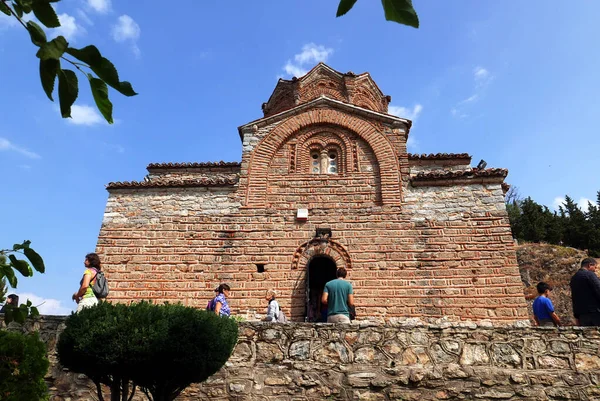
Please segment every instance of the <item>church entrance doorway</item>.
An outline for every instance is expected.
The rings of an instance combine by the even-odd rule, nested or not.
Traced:
[[[337,267],[335,261],[329,257],[320,255],[311,259],[307,266],[306,291],[306,303],[307,301],[305,321],[310,322],[326,322],[327,318],[327,305],[321,305],[321,299],[324,287],[327,282],[336,278]]]

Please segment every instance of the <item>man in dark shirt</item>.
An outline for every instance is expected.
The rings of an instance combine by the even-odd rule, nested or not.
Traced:
[[[597,262],[594,258],[586,258],[581,263],[581,267],[572,278],[570,284],[572,296],[573,310],[577,325],[584,326],[600,326],[600,280],[596,274]]]

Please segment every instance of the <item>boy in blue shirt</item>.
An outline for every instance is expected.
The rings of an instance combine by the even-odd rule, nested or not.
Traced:
[[[556,315],[552,301],[548,297],[552,288],[550,285],[544,282],[537,283],[537,289],[539,296],[534,300],[533,304],[534,320],[538,326],[560,326],[560,318]]]

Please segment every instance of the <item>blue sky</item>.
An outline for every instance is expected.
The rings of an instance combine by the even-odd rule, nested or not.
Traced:
[[[65,314],[75,306],[70,298],[80,280],[84,255],[94,250],[107,197],[104,187],[109,181],[142,180],[149,162],[240,161],[241,147],[237,127],[261,116],[261,104],[268,99],[279,77],[289,78],[324,60],[337,71],[369,72],[385,94],[392,95],[391,111],[414,120],[409,149],[413,153],[469,152],[475,164],[483,157],[490,167],[509,168],[507,182],[518,187],[521,194],[551,207],[565,193],[576,199],[595,199],[600,186],[597,168],[600,145],[596,118],[600,109],[600,54],[598,50],[600,2],[592,0],[564,3],[543,0],[490,2],[473,1],[433,2],[413,0],[422,25],[415,29],[384,21],[380,2],[362,0],[344,17],[335,19],[336,0],[233,2],[179,1],[176,5],[154,2],[155,7],[107,0],[61,0],[56,8],[63,24],[61,31],[75,48],[94,43],[118,67],[122,79],[131,81],[140,95],[130,99],[111,92],[116,122],[112,127],[102,121],[83,82],[73,120],[61,120],[57,105],[46,98],[39,82],[35,50],[24,30],[0,14],[0,169],[3,185],[0,245],[4,248],[28,238],[45,260],[48,273],[21,280],[16,293],[45,303],[41,311]]]

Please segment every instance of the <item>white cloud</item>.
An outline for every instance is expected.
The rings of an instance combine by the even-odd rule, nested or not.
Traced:
[[[302,51],[294,56],[294,61],[290,60],[289,59],[283,68],[286,73],[291,76],[301,77],[308,72],[309,67],[319,62],[326,62],[329,56],[333,53],[333,49],[313,43],[309,43],[302,46]]]
[[[123,42],[129,40],[135,41],[139,38],[141,31],[139,26],[129,15],[123,15],[118,18],[117,24],[112,27],[112,35],[114,40],[118,42]]]
[[[308,70],[299,66],[295,65],[290,61],[288,61],[284,67],[284,71],[289,75],[291,76],[300,77],[304,75],[308,72]]]
[[[104,122],[105,120],[95,108],[87,105],[71,105],[71,118],[66,120],[68,122],[72,124],[79,125],[83,125],[90,126],[98,124]]]
[[[408,107],[390,105],[388,108],[388,113],[399,117],[408,119],[415,122],[423,110],[423,106],[420,104],[415,104],[412,109]],[[414,134],[414,130],[408,135],[407,146],[408,150],[413,153],[417,151],[419,147],[419,143]]]
[[[588,203],[591,203],[593,205],[597,204],[595,202],[587,198],[583,197],[581,197],[577,203],[581,210],[587,213],[589,205]],[[555,197],[553,202],[553,206],[554,210],[558,211],[559,210],[559,206],[563,206],[564,209],[565,198],[563,197]]]
[[[28,150],[19,146],[12,144],[8,139],[0,137],[0,151],[13,151],[32,159],[39,159],[42,157],[34,152]]]
[[[488,70],[480,66],[479,66],[474,69],[474,77],[476,81],[479,81],[484,80],[490,77],[490,74]]]
[[[31,293],[24,293],[20,294],[16,294],[19,296],[19,303],[26,303],[27,299],[31,301],[33,306],[37,307],[40,314],[47,315],[67,315],[71,313],[72,309],[68,307],[63,306],[61,301],[55,299],[47,298],[48,299],[43,298]]]
[[[419,142],[415,137],[413,133],[411,132],[408,137],[407,144],[407,150],[412,153],[416,153],[418,151],[419,147]]]
[[[94,24],[94,23],[84,11],[80,9],[77,9],[77,14],[78,16],[85,24],[93,26]]]
[[[388,113],[399,117],[408,119],[414,122],[418,117],[422,111],[423,108],[421,104],[417,104],[411,109],[406,107],[400,106],[396,106],[390,105],[388,108]]]
[[[473,71],[474,89],[474,93],[468,97],[458,102],[455,106],[451,108],[450,113],[457,118],[467,118],[469,115],[464,109],[469,107],[469,105],[474,104],[479,101],[486,87],[494,79],[489,70],[481,66],[476,66]]]
[[[99,13],[104,14],[110,11],[111,9],[111,0],[87,0],[87,3],[90,8]]]
[[[136,58],[140,58],[141,54],[141,50],[137,44],[137,40],[140,38],[141,30],[139,26],[132,18],[127,15],[123,15],[118,18],[117,24],[112,26],[112,35],[114,40],[118,42],[130,42],[132,51]]]
[[[82,26],[78,25],[75,18],[65,13],[58,15],[61,26],[57,28],[53,31],[57,34],[56,36],[62,35],[69,40],[74,41],[77,36],[80,36],[85,33],[85,29]]]

